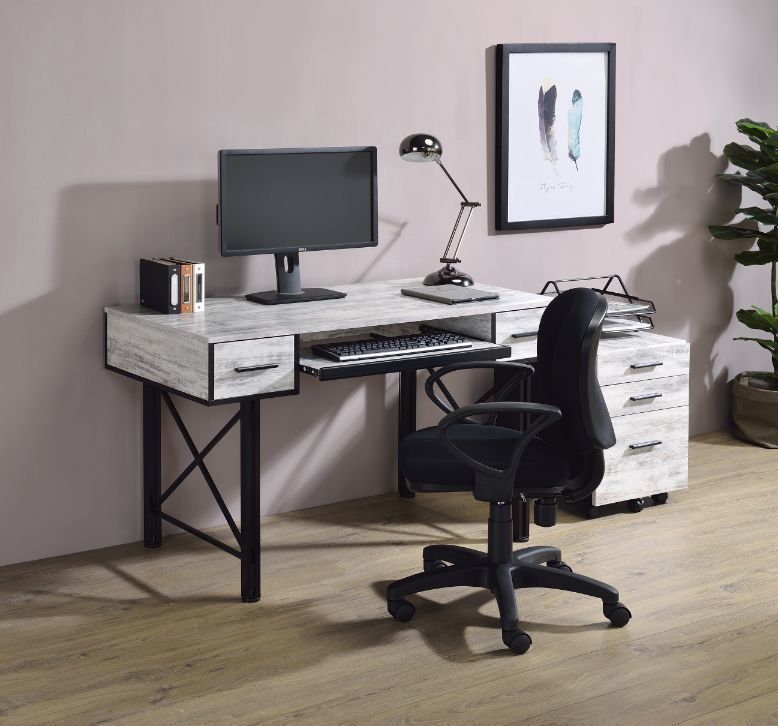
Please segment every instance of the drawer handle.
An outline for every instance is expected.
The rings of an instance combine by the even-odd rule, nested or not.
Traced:
[[[649,393],[637,395],[630,396],[630,401],[640,401],[649,399],[653,399],[661,397],[664,395],[660,392],[652,392],[654,393]]]
[[[663,442],[660,440],[650,440],[648,441],[635,443],[629,445],[629,448],[634,450],[639,449],[657,446]]]
[[[276,364],[268,363],[270,364],[262,364],[251,366],[234,367],[234,371],[237,373],[241,373],[259,371],[272,369],[280,367]]]
[[[538,335],[538,331],[536,329],[535,331],[521,332],[512,334],[511,337],[514,338],[520,338],[536,336]]]
[[[640,369],[659,366],[663,365],[663,361],[651,361],[653,362],[637,363],[631,364],[630,368],[635,370]]]

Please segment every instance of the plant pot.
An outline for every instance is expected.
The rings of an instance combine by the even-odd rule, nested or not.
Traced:
[[[740,438],[767,448],[778,448],[778,378],[770,374],[749,371],[739,374],[732,382],[732,413],[734,425],[733,433]]]

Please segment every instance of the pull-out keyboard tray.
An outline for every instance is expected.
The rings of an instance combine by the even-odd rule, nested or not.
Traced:
[[[470,348],[443,350],[438,352],[410,353],[394,357],[352,361],[336,361],[327,359],[312,352],[310,343],[301,341],[299,360],[299,367],[302,372],[324,381],[366,376],[443,366],[458,362],[496,360],[510,357],[512,347],[479,340],[467,338],[473,343]]]

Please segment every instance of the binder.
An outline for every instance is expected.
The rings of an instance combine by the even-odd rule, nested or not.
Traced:
[[[204,263],[175,257],[165,257],[164,259],[179,265],[181,285],[181,313],[198,312],[204,310]]]
[[[153,259],[140,259],[139,263],[140,281],[140,304],[166,314],[180,313],[180,278],[178,265],[169,261]]]
[[[192,262],[194,286],[193,311],[196,312],[204,311],[205,286],[205,265],[201,262]]]
[[[180,297],[180,313],[189,313],[193,312],[193,306],[192,302],[193,298],[192,269],[192,265],[182,260],[175,260],[179,265],[181,294]]]

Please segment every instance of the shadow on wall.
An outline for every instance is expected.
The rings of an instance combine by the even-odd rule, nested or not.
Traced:
[[[139,512],[139,387],[103,370],[103,305],[137,300],[138,257],[164,254],[199,256],[208,261],[211,284],[224,287],[228,279],[239,286],[245,274],[245,265],[231,263],[230,273],[217,257],[214,217],[215,180],[74,185],[60,191],[53,223],[52,249],[42,251],[54,272],[49,291],[0,315],[0,336],[3,341],[3,421],[0,425],[0,459],[3,469],[4,511],[17,522],[21,512],[31,516],[29,537],[18,525],[3,527],[2,560],[12,561],[131,539],[138,536],[140,517],[124,518],[116,513]],[[19,273],[34,274],[33,264]]]
[[[726,170],[729,161],[712,153],[710,136],[706,132],[692,139],[689,144],[669,149],[659,158],[656,187],[636,191],[633,198],[636,204],[654,208],[644,221],[626,233],[627,240],[635,244],[643,244],[661,237],[671,240],[660,245],[629,272],[627,288],[657,301],[657,332],[689,338],[691,346],[690,389],[690,429],[693,435],[724,427],[727,421],[726,368],[717,371],[715,348],[719,338],[730,322],[733,314],[733,296],[730,283],[735,267],[733,255],[742,248],[731,242],[711,239],[706,225],[724,223],[731,219],[740,205],[740,188],[716,180],[715,175]]]
[[[0,449],[5,518],[0,523],[0,563],[31,559],[139,539],[141,522],[140,385],[103,369],[103,306],[137,302],[138,258],[169,254],[202,259],[207,265],[207,294],[238,294],[250,287],[274,288],[273,267],[261,259],[220,257],[215,220],[216,180],[86,184],[72,186],[61,190],[52,227],[56,230],[52,250],[43,252],[56,272],[47,293],[0,314],[3,374],[0,391],[4,414],[0,423]],[[348,386],[347,399],[358,389],[374,423],[363,426],[358,434],[346,429],[332,459],[339,467],[310,478],[299,497],[310,497],[310,488],[324,476],[337,479],[329,501],[350,488],[358,490],[377,438],[385,436],[386,405],[382,379]],[[291,451],[299,436],[335,418],[332,394],[319,390],[304,403],[291,398],[300,410],[278,412],[263,433],[270,468],[286,457],[305,457],[304,450]],[[189,491],[170,506],[173,513],[183,506],[200,526],[219,522],[218,514],[199,471],[181,488]],[[181,407],[196,443],[201,447],[221,426],[223,417],[202,406],[183,401]],[[237,430],[230,434],[234,441],[223,453],[217,448],[207,460],[217,482],[229,482],[230,491],[238,492]],[[191,459],[185,445],[166,412],[164,416],[165,470],[177,475]],[[382,255],[400,239],[405,223],[382,219],[391,229],[391,242],[383,246]],[[284,491],[285,481],[278,484],[280,504],[293,500],[294,480]],[[20,512],[35,512],[28,527],[17,523]],[[355,273],[367,278],[380,256]],[[265,406],[264,424],[280,403]],[[378,491],[385,491],[393,476],[387,472]],[[363,473],[347,467],[349,460],[358,461]]]

